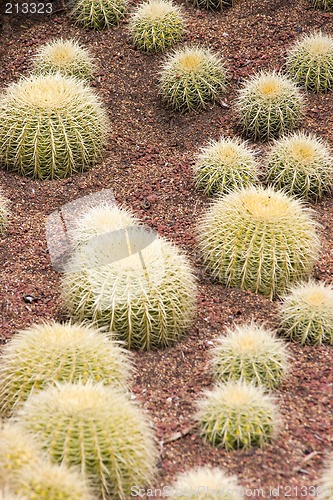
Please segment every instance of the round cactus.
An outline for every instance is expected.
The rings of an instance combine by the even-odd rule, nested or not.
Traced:
[[[167,346],[177,341],[184,332],[191,324],[194,316],[196,297],[196,288],[195,279],[186,257],[172,244],[142,226],[132,226],[102,234],[77,247],[71,259],[67,264],[62,282],[62,293],[65,305],[72,318],[78,320],[88,319],[115,332],[128,348],[141,349],[149,349]]]
[[[333,184],[333,158],[328,148],[322,140],[311,134],[306,134],[302,132],[297,132],[293,134],[276,141],[267,157],[265,174],[266,182],[277,189],[282,189],[289,194],[301,197],[306,200],[318,200],[326,193],[331,191]]]
[[[193,468],[184,473],[178,474],[171,489],[170,500],[174,499],[183,500],[187,499],[192,500],[196,499],[209,500],[213,500],[217,498],[221,500],[239,500],[243,499],[242,490],[238,485],[236,476],[226,476],[225,472],[218,468],[212,468],[208,466]]]
[[[8,220],[9,211],[8,210],[8,200],[0,193],[0,235],[2,231],[3,231],[7,224]]]
[[[249,149],[245,143],[236,138],[233,139],[221,137],[218,141],[212,141],[207,147],[203,148],[194,167],[196,188],[208,195],[227,192],[236,188],[246,187],[257,182],[258,178],[258,169],[253,152]]]
[[[57,382],[85,382],[89,379],[96,381],[102,381],[104,384],[126,388],[131,374],[131,360],[128,352],[112,341],[107,334],[84,325],[59,324],[55,322],[35,325],[16,334],[9,343],[3,347],[0,368],[0,413],[7,416],[11,414],[18,406],[27,399],[31,392],[42,390],[50,384]]]
[[[55,179],[67,177],[94,165],[101,157],[106,143],[108,120],[106,113],[94,92],[77,79],[56,74],[46,76],[42,75],[29,77],[9,86],[6,92],[0,97],[0,162],[5,168],[13,170],[25,176],[41,179]]]
[[[127,6],[127,0],[74,0],[72,9],[70,10],[69,14],[75,23],[85,28],[100,30],[116,25],[124,18]]]
[[[309,0],[310,3],[316,8],[324,10],[332,10],[333,6],[332,0]]]
[[[0,488],[10,485],[20,473],[21,469],[27,466],[31,466],[35,463],[38,467],[45,459],[45,455],[32,437],[31,437],[20,427],[11,422],[7,422],[1,426],[0,431]]]
[[[175,110],[184,111],[197,110],[201,108],[207,108],[208,105],[216,101],[226,89],[227,73],[224,63],[221,58],[206,48],[194,47],[186,46],[175,51],[167,57],[161,68],[159,79],[161,96],[169,106]]]
[[[288,367],[288,353],[284,342],[276,338],[271,330],[253,323],[240,326],[236,326],[233,330],[227,329],[227,336],[219,339],[218,344],[212,351],[211,365],[214,377],[218,382],[224,382],[241,379],[249,382],[253,381],[254,385],[263,385],[269,388],[273,388],[277,386],[286,374]]]
[[[318,488],[319,495],[318,496],[320,500],[333,500],[333,455],[331,455],[326,461],[324,470],[320,478],[320,484]]]
[[[139,5],[133,13],[129,23],[129,30],[131,34],[134,45],[143,50],[148,51],[162,51],[171,46],[182,38],[184,32],[185,20],[183,16],[182,11],[169,0],[150,0]]]
[[[236,107],[240,123],[245,133],[255,139],[267,140],[281,135],[293,129],[299,125],[302,116],[303,104],[303,99],[295,83],[283,75],[275,72],[261,71],[248,79],[240,90],[236,103]]]
[[[23,496],[28,500],[39,500],[43,499],[52,500],[93,500],[93,498],[89,493],[88,488],[80,473],[75,470],[71,470],[66,467],[47,463],[47,462],[35,467],[28,466],[22,469],[10,487],[18,494]]]
[[[282,192],[253,186],[248,188],[235,191],[215,201],[202,220],[199,227],[199,242],[207,269],[211,270],[214,277],[227,286],[251,290],[256,293],[261,293],[272,299],[286,292],[290,285],[310,276],[319,252],[319,240],[316,233],[317,224],[312,218],[313,211],[305,206],[299,201]]]
[[[65,76],[70,76],[85,79],[91,79],[95,68],[92,58],[87,50],[79,45],[74,39],[65,40],[61,39],[56,39],[40,47],[34,59],[34,66],[33,70],[35,74],[40,74],[44,75],[49,74],[53,74],[59,72]]]
[[[280,328],[282,335],[289,339],[302,344],[310,344],[314,345],[327,344],[333,344],[333,287],[327,284],[310,281],[311,282],[300,284],[293,288],[287,296],[285,296],[279,310]]]
[[[217,385],[211,390],[206,392],[202,400],[198,401],[198,411],[195,417],[199,424],[201,436],[215,446],[224,447],[228,450],[239,448],[248,448],[253,445],[263,447],[265,443],[275,437],[279,428],[279,413],[274,400],[272,396],[265,393],[263,388],[239,380]]]
[[[235,1],[236,0],[192,0],[193,4],[198,7],[207,9],[212,10],[221,10],[225,9],[234,5]]]
[[[138,218],[124,208],[119,208],[115,205],[111,205],[107,203],[104,203],[92,206],[86,210],[76,219],[70,232],[70,234],[74,248],[87,243],[94,238],[113,232],[139,225],[140,223]]]
[[[299,41],[294,44],[289,51],[286,62],[286,67],[289,75],[298,83],[304,86],[307,90],[317,92],[325,92],[333,88],[333,37],[319,33],[315,33],[310,35],[306,35]]]
[[[77,466],[94,493],[105,500],[112,498],[123,499],[130,495],[132,485],[144,487],[151,481],[154,472],[157,453],[154,437],[148,421],[137,406],[122,393],[100,383],[59,384],[31,396],[26,402],[16,417],[28,431],[32,433],[48,453],[52,461],[70,466]]]

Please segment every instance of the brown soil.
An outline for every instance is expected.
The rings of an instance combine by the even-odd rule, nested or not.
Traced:
[[[50,213],[69,201],[105,188],[112,188],[118,203],[134,211],[143,221],[186,251],[195,268],[199,283],[197,321],[182,342],[171,348],[155,352],[135,353],[137,373],[133,389],[135,396],[149,412],[159,439],[164,442],[155,488],[170,484],[176,473],[195,465],[212,464],[237,475],[241,486],[249,488],[247,496],[264,496],[254,488],[263,488],[269,498],[269,487],[280,488],[279,496],[311,498],[310,486],[316,485],[327,453],[333,450],[333,400],[332,347],[304,347],[294,344],[288,345],[293,358],[290,375],[276,392],[283,419],[282,430],[277,440],[263,449],[227,452],[204,443],[195,429],[189,430],[196,399],[212,382],[207,366],[209,351],[215,339],[224,333],[225,327],[251,319],[266,320],[269,326],[276,327],[276,304],[263,297],[244,291],[226,289],[213,281],[204,271],[197,250],[195,234],[197,221],[210,202],[194,190],[192,166],[199,148],[209,139],[239,133],[232,105],[240,80],[261,68],[282,68],[287,47],[302,33],[319,28],[333,35],[333,14],[312,9],[305,1],[244,0],[225,12],[215,13],[198,10],[189,3],[182,3],[189,22],[187,42],[208,45],[226,58],[231,77],[230,88],[222,103],[204,112],[180,115],[164,108],[157,93],[157,72],[164,55],[148,55],[132,48],[128,37],[126,21],[116,28],[99,32],[92,32],[73,26],[63,11],[47,16],[1,15],[0,81],[2,87],[29,72],[31,56],[39,45],[55,37],[73,37],[89,47],[100,68],[93,83],[108,109],[112,124],[105,161],[84,174],[60,181],[33,181],[5,171],[0,172],[0,184],[11,203],[10,225],[0,240],[1,284],[1,342],[6,342],[16,330],[44,319],[62,319],[63,313],[59,293],[60,275],[51,268],[43,224]],[[302,128],[321,135],[333,145],[333,101],[331,95],[306,95],[306,114]],[[321,223],[322,254],[315,271],[316,277],[333,284],[332,224],[333,198],[328,197],[315,206],[317,220]],[[267,145],[259,143],[252,145],[259,154],[265,153]],[[26,294],[36,298],[30,304],[23,299]],[[53,10],[60,8],[60,3],[53,2]]]

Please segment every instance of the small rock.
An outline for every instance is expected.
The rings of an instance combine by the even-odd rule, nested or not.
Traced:
[[[24,302],[30,304],[34,302],[37,302],[38,300],[38,298],[34,297],[35,296],[29,294],[25,294],[23,297]]]

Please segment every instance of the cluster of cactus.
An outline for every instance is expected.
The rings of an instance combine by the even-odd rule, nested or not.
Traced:
[[[106,385],[127,388],[131,371],[131,359],[128,353],[109,338],[108,334],[88,326],[53,323],[46,323],[33,326],[16,334],[9,343],[3,347],[0,369],[0,414],[8,416],[28,398],[31,392],[39,391],[56,382],[101,381]]]
[[[333,345],[333,289],[329,284],[311,282],[300,284],[292,289],[289,294],[285,296],[279,310],[280,328],[281,334],[289,339],[302,344],[310,344],[314,345],[327,344]]]
[[[282,189],[289,194],[297,196],[307,200],[317,201],[326,193],[331,191],[333,184],[333,158],[326,144],[321,139],[316,137],[312,134],[307,134],[303,132],[297,132],[291,135],[275,141],[267,158],[266,164],[265,175],[266,182],[277,189]]]
[[[7,225],[9,212],[8,211],[8,202],[6,198],[0,193],[0,235],[6,226]]]
[[[206,392],[203,398],[198,401],[198,411],[194,417],[199,425],[201,436],[215,446],[220,446],[229,450],[239,448],[248,448],[252,446],[262,447],[276,435],[279,428],[279,413],[273,397],[265,392],[263,387],[239,380],[216,385],[212,390]]]
[[[256,293],[261,293],[272,299],[285,293],[290,285],[310,276],[319,251],[319,239],[316,232],[317,225],[312,216],[312,211],[297,200],[280,191],[275,191],[271,188],[255,187],[253,186],[232,192],[214,202],[202,219],[199,228],[199,243],[207,268],[211,270],[214,277],[227,286],[251,290]]]
[[[239,326],[227,330],[227,335],[218,340],[218,344],[212,351],[211,364],[214,377],[218,382],[226,382],[230,380],[243,380],[248,382],[252,382],[257,385],[263,385],[271,389],[277,386],[286,374],[288,369],[288,353],[284,342],[276,338],[271,330],[252,323]]]
[[[269,140],[279,136],[290,131],[299,125],[302,116],[303,104],[303,98],[295,83],[284,75],[274,72],[262,71],[248,78],[240,90],[236,103],[236,108],[239,118],[240,124],[247,135],[255,139]]]
[[[234,5],[235,1],[236,0],[192,0],[193,4],[198,7],[207,9],[212,10],[221,10],[225,9]]]
[[[149,349],[167,346],[175,343],[193,321],[196,301],[196,286],[195,279],[187,259],[176,247],[143,226],[134,226],[113,230],[109,226],[109,232],[101,233],[82,244],[78,245],[66,266],[62,282],[62,293],[65,305],[71,317],[76,320],[88,319],[115,332],[119,340],[123,341],[128,348],[141,349]],[[78,241],[82,240],[78,231],[76,237]],[[89,221],[89,214],[85,220]]]
[[[229,476],[222,470],[218,468],[212,468],[207,466],[193,468],[177,475],[171,489],[171,500],[175,499],[182,500],[188,499],[191,500],[212,500],[218,498],[221,500],[241,500],[243,497],[241,488],[237,483],[237,478],[234,476]]]
[[[289,50],[286,62],[286,67],[289,74],[295,81],[305,87],[306,90],[317,92],[325,92],[333,88],[333,40],[332,36],[321,34],[323,33],[314,33],[309,35],[305,35],[302,39],[294,44]]]
[[[58,72],[65,76],[75,77],[85,79],[91,79],[95,69],[95,65],[87,49],[83,48],[73,39],[64,40],[62,39],[56,39],[40,47],[34,58],[33,73],[45,75],[52,73],[53,74]]]
[[[316,8],[324,10],[332,10],[333,8],[333,4],[332,0],[309,0],[312,5]]]
[[[244,142],[237,138],[228,138],[222,137],[217,141],[212,141],[207,147],[203,148],[194,167],[196,188],[208,195],[227,192],[237,188],[246,187],[256,183],[258,179],[258,167],[253,153]]]
[[[182,12],[179,7],[174,5],[171,0],[150,0],[137,6],[131,17],[129,24],[129,28],[134,45],[139,48],[146,51],[163,51],[181,39],[184,33],[185,21]]]
[[[92,500],[86,485],[78,472],[70,470],[65,467],[51,464],[48,460],[47,455],[37,443],[36,439],[13,421],[9,421],[5,423],[0,431],[0,488],[9,488],[14,493],[20,496],[26,500],[39,500],[43,498],[50,500]]]
[[[207,48],[202,48],[198,46],[186,46],[175,51],[167,57],[162,66],[159,77],[160,91],[162,97],[165,101],[172,109],[182,111],[188,111],[206,108],[210,104],[216,101],[224,92],[226,88],[227,78],[227,72],[224,63],[220,57]]]
[[[29,432],[34,434],[36,439],[47,453],[53,462],[80,469],[83,477],[90,486],[93,493],[104,500],[111,498],[125,499],[130,495],[132,486],[144,487],[149,483],[154,472],[157,455],[154,435],[148,421],[134,402],[130,401],[122,392],[99,383],[80,383],[72,384],[58,384],[32,395],[21,408],[16,417],[17,421]]]
[[[72,8],[69,13],[70,17],[79,25],[85,28],[100,30],[116,25],[123,19],[126,13],[127,4],[127,0],[75,0]]]
[[[108,120],[106,112],[94,92],[81,81],[75,78],[56,75],[46,75],[32,76],[10,85],[0,99],[0,162],[5,168],[13,170],[25,176],[41,179],[56,179],[70,176],[76,172],[80,172],[93,165],[101,158],[106,143]]]

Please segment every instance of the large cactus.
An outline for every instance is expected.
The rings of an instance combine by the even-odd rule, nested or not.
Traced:
[[[312,216],[312,211],[297,200],[282,192],[255,186],[235,191],[215,201],[202,219],[199,228],[199,242],[207,267],[220,282],[228,286],[251,290],[257,293],[262,293],[272,299],[285,293],[290,285],[311,275],[315,261],[318,257],[319,241],[316,232],[317,225]]]
[[[63,178],[82,171],[95,164],[101,158],[106,142],[108,123],[106,112],[94,92],[77,79],[56,74],[50,75],[32,76],[10,85],[0,98],[0,162],[3,167],[17,172],[24,176],[42,179],[54,179]]]
[[[28,399],[18,414],[17,419],[26,430],[34,434],[41,445],[48,453],[53,462],[79,467],[83,476],[97,496],[106,500],[110,498],[126,499],[130,494],[132,486],[144,487],[151,481],[155,468],[157,453],[154,436],[148,420],[135,404],[121,392],[99,383],[60,384],[33,395]]]

